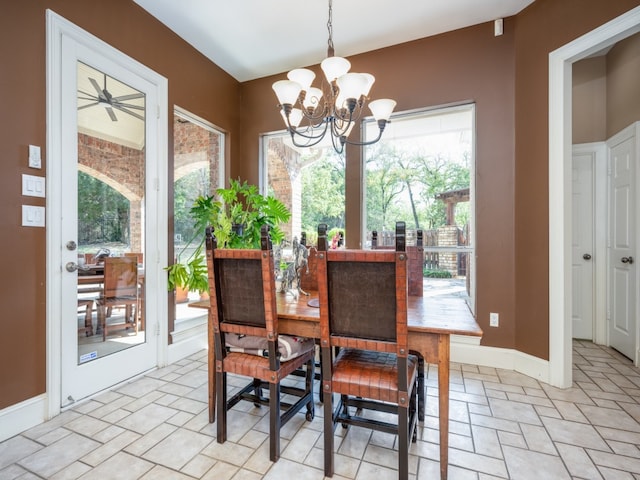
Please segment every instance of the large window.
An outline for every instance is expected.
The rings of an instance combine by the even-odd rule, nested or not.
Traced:
[[[363,211],[363,244],[370,247],[372,230],[378,231],[379,242],[391,244],[395,223],[400,220],[406,222],[410,241],[415,241],[416,231],[422,229],[425,248],[424,270],[426,278],[445,279],[451,292],[473,298],[474,219],[473,215],[474,127],[474,105],[459,106],[395,115],[386,129],[380,142],[364,148],[363,157],[364,206]],[[370,121],[364,128],[365,138],[377,136],[377,125]]]

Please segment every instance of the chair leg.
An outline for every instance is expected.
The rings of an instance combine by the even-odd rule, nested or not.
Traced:
[[[107,315],[106,308],[104,305],[99,304],[97,307],[97,326],[101,329],[102,337],[102,342],[106,341],[106,332],[107,328],[106,323],[106,319]]]
[[[270,406],[269,404],[270,412],[270,461],[275,462],[279,459],[280,453],[280,429],[281,425],[280,406],[280,383],[269,383],[270,399]]]
[[[93,335],[92,315],[93,309],[93,301],[91,301],[86,305],[85,318],[85,336],[89,337]]]
[[[404,480],[408,479],[408,435],[409,423],[408,410],[407,406],[398,406],[398,439],[399,443],[398,447],[399,476],[398,476],[399,480]]]
[[[217,439],[218,443],[224,443],[227,438],[227,384],[226,373],[222,372],[215,372],[216,380],[216,388],[217,392],[216,396],[217,402]]]
[[[325,391],[323,406],[324,404],[324,474],[328,477],[332,477],[334,473],[334,434],[333,411],[333,392]]]
[[[313,358],[306,364],[305,391],[307,393],[309,393],[310,397],[309,401],[306,406],[307,411],[306,418],[307,421],[312,421],[314,417],[315,413],[315,409],[313,395],[315,376],[315,361]]]

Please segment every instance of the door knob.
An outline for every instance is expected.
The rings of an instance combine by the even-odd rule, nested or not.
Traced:
[[[583,259],[585,260],[589,260],[593,257],[590,254],[586,253],[584,254],[583,255]]]
[[[78,270],[86,271],[90,270],[90,267],[85,265],[78,265],[77,263],[73,262],[68,262],[65,266],[66,270],[69,272],[74,272]]]
[[[630,257],[622,257],[621,262],[627,264],[625,263],[632,264],[634,263],[633,257],[629,256]]]

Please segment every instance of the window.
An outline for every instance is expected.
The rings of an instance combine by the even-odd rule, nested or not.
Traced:
[[[416,230],[423,230],[425,255],[424,272],[427,277],[448,279],[448,291],[469,297],[468,303],[472,305],[474,281],[473,276],[474,229],[473,206],[474,136],[474,105],[464,105],[395,115],[378,143],[365,147],[363,153],[363,167],[364,175],[363,242],[365,246],[371,246],[371,231],[378,231],[379,243],[391,245],[396,221],[406,221],[409,242],[415,241]],[[373,121],[367,121],[364,128],[365,139],[377,136],[377,124]]]
[[[183,259],[188,258],[197,245],[193,240],[194,235],[193,224],[189,211],[198,195],[211,196],[216,189],[224,186],[224,134],[209,123],[177,107],[174,113],[174,257]],[[202,314],[186,307],[185,302],[198,299],[199,292],[176,292],[176,323],[182,319]]]

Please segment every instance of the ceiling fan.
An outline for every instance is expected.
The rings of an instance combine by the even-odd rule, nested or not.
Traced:
[[[107,75],[104,73],[104,88],[101,88],[97,81],[93,77],[88,77],[88,79],[96,91],[96,95],[78,89],[78,99],[91,102],[77,108],[80,110],[98,105],[104,107],[112,121],[119,121],[113,109],[129,114],[134,117],[144,121],[144,115],[138,113],[132,110],[138,110],[144,112],[144,106],[124,102],[145,97],[145,94],[140,92],[114,97],[107,89]]]

